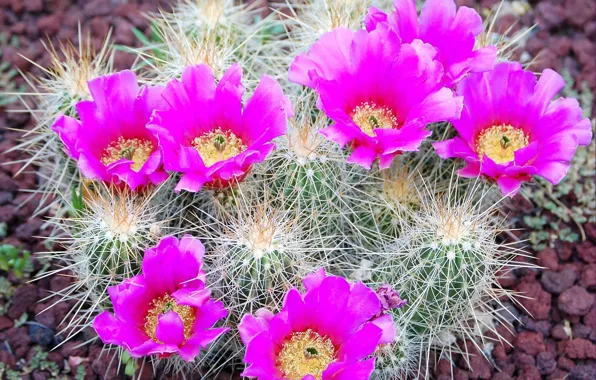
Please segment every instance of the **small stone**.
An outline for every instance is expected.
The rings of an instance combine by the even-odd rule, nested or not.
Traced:
[[[547,29],[561,25],[565,19],[565,12],[563,8],[559,5],[553,4],[550,2],[543,1],[538,4],[535,9],[536,13],[536,17],[539,25],[544,28]]]
[[[574,324],[572,330],[572,336],[575,338],[579,338],[588,339],[590,335],[592,332],[592,328],[583,324]]]
[[[541,334],[532,332],[524,331],[517,335],[515,344],[515,348],[520,351],[535,357],[539,353],[545,351],[546,347],[544,343],[544,339]]]
[[[49,346],[53,342],[55,333],[49,328],[37,323],[29,324],[29,334],[31,341],[38,344],[42,346]]]
[[[526,367],[520,371],[520,372],[516,379],[519,380],[542,380],[542,377],[539,371],[536,367],[532,366],[530,367]]]
[[[558,258],[557,254],[553,248],[546,248],[537,254],[537,258],[538,260],[537,264],[542,267],[555,271],[558,269]]]
[[[552,328],[552,323],[547,320],[543,320],[537,321],[532,318],[527,316],[523,316],[521,321],[525,329],[535,332],[539,333],[543,336],[548,336]]]
[[[59,32],[62,25],[62,19],[61,14],[57,13],[53,13],[53,14],[42,16],[37,20],[37,26],[42,34],[47,35],[53,35]]]
[[[555,372],[557,368],[557,364],[555,354],[548,352],[542,352],[537,355],[536,361],[536,366],[539,372],[543,375],[549,375]]]
[[[573,253],[573,244],[566,242],[557,241],[555,248],[560,260],[564,261],[568,261],[571,257]]]
[[[12,328],[14,324],[13,321],[5,316],[0,316],[0,331],[1,331]]]
[[[585,288],[588,289],[592,289],[596,288],[596,264],[589,264],[584,266],[581,276],[580,281],[580,285]]]
[[[596,365],[592,364],[581,364],[583,365],[578,365],[571,369],[569,376],[569,380],[592,380],[596,379]]]
[[[578,286],[574,286],[559,295],[558,306],[561,311],[573,316],[581,316],[588,313],[594,301],[594,297],[583,288]]]
[[[528,314],[538,320],[547,319],[551,308],[552,297],[551,294],[543,290],[540,283],[535,281],[529,281],[525,282],[522,282],[516,286],[515,290],[522,296],[517,298],[517,300],[525,309],[521,311]]]
[[[13,299],[17,302],[13,302],[11,306],[8,311],[7,316],[14,320],[20,318],[24,313],[29,312],[33,312],[35,308],[36,304],[38,300],[38,294],[37,287],[33,285],[25,285],[18,288],[15,292]]]
[[[541,276],[541,282],[544,289],[553,294],[559,294],[573,286],[578,277],[576,273],[570,268],[566,268],[560,272],[555,272],[548,270],[543,272]]]
[[[572,360],[564,356],[560,356],[557,360],[557,365],[560,369],[568,371],[575,366],[575,362]]]
[[[591,264],[596,263],[596,246],[592,242],[588,241],[584,241],[575,247],[576,250],[580,259],[587,263]]]
[[[30,12],[39,12],[43,10],[43,1],[41,0],[24,0],[24,9]]]
[[[551,335],[553,339],[561,341],[562,340],[569,340],[570,338],[564,326],[559,324],[554,326],[551,330]]]
[[[569,358],[574,359],[596,359],[596,346],[589,341],[585,339],[578,338],[566,342],[565,349],[565,353]]]

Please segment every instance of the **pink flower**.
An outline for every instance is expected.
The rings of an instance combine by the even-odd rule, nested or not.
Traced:
[[[292,116],[292,107],[288,98],[284,96],[281,88],[270,76],[264,76],[254,93],[243,109],[242,100],[244,89],[241,83],[242,69],[237,63],[229,68],[217,85],[211,69],[206,65],[189,66],[182,74],[181,81],[173,80],[166,87],[162,95],[171,108],[167,110],[156,112],[150,127],[156,134],[162,147],[165,169],[183,173],[175,191],[185,190],[197,193],[206,182],[214,187],[223,186],[234,180],[241,180],[247,173],[252,165],[263,161],[275,146],[272,140],[285,133],[287,118]]]
[[[458,172],[463,177],[484,176],[495,180],[504,194],[516,195],[522,182],[530,180],[532,176],[541,176],[556,185],[565,176],[575,151],[578,145],[589,145],[592,137],[591,124],[587,118],[582,118],[582,111],[576,99],[566,98],[552,99],[564,86],[564,80],[560,75],[549,69],[544,70],[538,82],[532,72],[524,71],[519,63],[499,63],[492,72],[472,74],[458,84],[458,93],[464,96],[464,109],[460,119],[452,122],[460,136],[433,144],[437,154],[443,158],[459,157],[465,160],[467,165]]]
[[[496,46],[490,46],[475,50],[476,37],[483,31],[482,19],[475,10],[467,7],[460,7],[456,12],[456,6],[454,0],[428,0],[424,3],[419,20],[415,0],[394,0],[395,11],[388,15],[375,7],[371,7],[365,21],[365,28],[370,31],[377,28],[379,24],[388,24],[397,32],[403,43],[410,43],[416,39],[432,45],[438,52],[436,59],[441,62],[445,70],[443,79],[445,84],[450,87],[459,81],[469,72],[482,72],[492,70],[496,59]]]
[[[352,284],[340,277],[326,276],[322,269],[304,279],[306,293],[302,295],[297,289],[290,289],[286,296],[285,303],[281,312],[275,315],[266,309],[259,310],[256,315],[245,315],[238,328],[242,340],[246,346],[245,362],[249,365],[241,375],[264,380],[360,380],[369,379],[374,369],[374,358],[369,358],[379,345],[393,342],[397,334],[390,314],[382,314],[381,302],[375,292],[360,282]]]
[[[186,361],[190,361],[199,355],[200,351],[228,330],[227,328],[211,328],[215,323],[228,315],[222,303],[210,298],[210,290],[205,288],[205,275],[202,269],[202,263],[204,248],[199,240],[187,234],[179,241],[174,237],[167,237],[161,240],[158,246],[145,251],[141,274],[125,280],[119,285],[107,289],[113,305],[114,315],[106,311],[96,317],[93,326],[104,343],[122,346],[134,357],[157,354],[164,356],[177,354]]]
[[[59,116],[52,128],[59,136],[63,142],[69,155],[78,162],[78,166],[83,176],[87,178],[127,185],[133,190],[148,183],[159,184],[167,179],[167,173],[163,170],[158,141],[146,127],[153,110],[164,106],[161,96],[162,87],[144,87],[140,90],[135,74],[127,70],[110,75],[99,77],[88,82],[89,87],[93,100],[78,102],[76,108],[81,121],[65,115]]]
[[[362,29],[356,32],[343,28],[338,28],[322,36],[312,47],[308,53],[299,55],[292,64],[289,73],[290,80],[316,90],[320,96],[319,107],[336,123],[320,131],[329,139],[343,147],[349,144],[353,151],[348,161],[370,169],[374,160],[378,158],[382,169],[390,166],[394,157],[404,151],[417,151],[422,141],[432,133],[426,129],[427,124],[458,117],[462,106],[462,100],[455,97],[452,91],[441,84],[443,69],[440,63],[433,59],[436,53],[433,47],[418,40],[408,44],[401,44],[396,32],[381,24],[370,33]]]

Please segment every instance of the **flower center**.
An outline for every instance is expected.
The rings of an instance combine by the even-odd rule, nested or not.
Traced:
[[[476,143],[476,151],[481,160],[485,154],[497,164],[501,164],[510,162],[514,160],[514,152],[529,145],[529,137],[525,134],[523,130],[514,127],[510,125],[498,125],[486,129],[479,134]]]
[[[140,170],[154,150],[154,147],[151,141],[136,138],[130,139],[126,139],[120,136],[117,140],[109,144],[105,150],[101,162],[105,165],[109,165],[122,159],[132,160],[133,162],[131,169],[136,172]]]
[[[392,110],[386,107],[380,107],[374,104],[375,103],[364,102],[352,111],[353,115],[352,117],[354,121],[364,133],[372,137],[376,136],[374,129],[389,129],[398,127],[398,121]]]
[[[153,341],[161,343],[156,336],[156,330],[158,323],[158,317],[170,311],[174,311],[181,319],[184,325],[184,333],[185,339],[188,339],[191,335],[195,319],[195,310],[190,306],[177,304],[176,300],[168,294],[164,296],[153,300],[145,318],[144,331]]]
[[[221,128],[217,128],[217,129],[207,132],[193,140],[191,144],[199,153],[205,165],[208,167],[218,162],[226,160],[239,154],[248,148],[247,147],[240,138],[230,131],[222,131]]]
[[[283,372],[285,380],[300,380],[305,376],[310,375],[314,376],[316,380],[321,380],[323,371],[335,360],[335,347],[329,338],[320,335],[309,329],[304,332],[299,332],[292,334],[291,338],[285,342],[278,356],[276,364],[277,368]]]

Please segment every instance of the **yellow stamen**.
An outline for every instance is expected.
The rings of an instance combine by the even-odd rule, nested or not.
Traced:
[[[158,317],[170,311],[174,311],[181,319],[184,325],[184,335],[187,340],[191,335],[193,326],[195,319],[195,312],[192,307],[185,305],[179,305],[174,298],[167,294],[164,296],[153,300],[145,318],[144,331],[154,342],[163,343],[158,340],[156,336],[156,330],[158,323]]]
[[[380,107],[374,104],[375,103],[364,102],[352,111],[352,117],[354,121],[364,133],[372,137],[376,136],[374,129],[389,129],[398,127],[398,121],[392,110],[386,107]]]
[[[509,125],[497,125],[486,129],[479,134],[476,141],[476,150],[480,160],[486,155],[498,164],[508,163],[514,160],[514,152],[529,145],[529,136],[525,134],[523,130]]]
[[[101,162],[105,165],[109,165],[123,158],[134,161],[130,168],[134,171],[138,172],[143,166],[149,157],[154,152],[154,147],[151,141],[134,138],[132,139],[126,139],[120,136],[117,140],[109,144],[105,150]]]
[[[217,128],[198,137],[192,141],[192,145],[199,153],[205,165],[208,167],[218,162],[226,160],[243,152],[247,147],[240,138],[230,131],[222,131],[221,128]]]
[[[278,356],[276,363],[277,368],[284,373],[284,378],[288,380],[301,380],[304,376],[309,375],[314,376],[316,380],[321,380],[323,371],[335,360],[336,349],[330,339],[322,336],[309,329],[307,331],[294,333],[289,340],[285,342]]]

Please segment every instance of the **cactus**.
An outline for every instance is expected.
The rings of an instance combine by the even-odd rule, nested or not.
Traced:
[[[491,319],[503,320],[503,316],[497,314],[489,304],[500,304],[500,298],[510,295],[497,282],[499,273],[515,268],[512,258],[521,253],[515,247],[497,243],[495,239],[501,228],[494,216],[495,206],[486,207],[491,194],[477,185],[467,189],[458,189],[457,181],[453,181],[448,189],[435,195],[428,192],[423,194],[420,210],[411,212],[410,223],[405,224],[401,235],[397,240],[386,243],[373,260],[377,262],[377,271],[373,271],[373,282],[387,283],[399,290],[409,301],[407,305],[396,312],[396,318],[404,324],[408,334],[419,340],[419,347],[428,347],[427,353],[420,362],[428,365],[431,348],[439,350],[455,350],[454,344],[457,338],[484,339],[486,331],[479,327],[486,326],[498,336],[494,327],[485,323],[481,317],[489,314]]]
[[[253,313],[264,307],[274,310],[280,310],[286,291],[290,288],[300,286],[302,277],[318,266],[324,265],[326,252],[324,242],[309,232],[308,224],[296,217],[292,210],[281,210],[274,207],[266,190],[262,189],[257,196],[239,196],[235,215],[225,222],[205,223],[195,227],[197,236],[203,236],[207,247],[206,264],[207,279],[213,292],[213,296],[223,301],[229,312],[226,325],[236,327],[245,313]],[[214,372],[219,371],[224,365],[233,366],[240,364],[243,346],[236,331],[232,331],[222,338],[219,343],[210,348],[200,361]]]
[[[70,270],[77,281],[60,293],[62,299],[76,301],[74,318],[65,329],[67,336],[73,336],[81,330],[89,326],[98,311],[111,308],[106,288],[120,283],[123,279],[139,274],[144,249],[154,244],[162,234],[165,223],[158,217],[163,207],[155,200],[160,189],[148,189],[145,194],[139,195],[117,188],[105,186],[82,185],[81,192],[74,194],[74,203],[70,208],[72,216],[68,218],[58,218],[53,221],[66,237],[56,236],[54,240],[64,246],[66,252],[47,252],[44,256],[65,263],[62,268],[47,272],[43,276],[55,274],[65,270]]]

